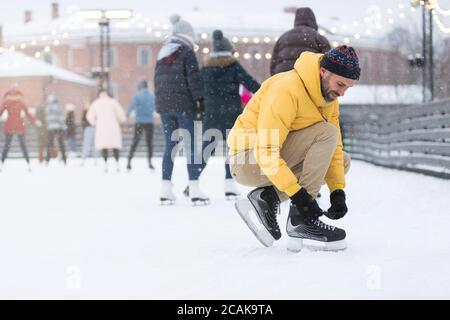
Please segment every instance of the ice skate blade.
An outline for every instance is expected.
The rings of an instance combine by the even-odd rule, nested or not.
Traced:
[[[314,240],[298,238],[293,237],[289,237],[289,240],[287,246],[287,250],[291,252],[298,253],[304,248],[306,248],[312,251],[329,251],[333,252],[342,251],[347,248],[346,241],[342,240],[331,242],[323,242]]]
[[[235,202],[235,207],[237,211],[246,224],[261,244],[267,247],[272,246],[275,240],[273,237],[261,222],[252,205],[247,199],[240,199]]]
[[[192,201],[192,205],[195,206],[205,206],[210,204],[210,203],[209,199],[196,198],[192,198],[191,201]]]
[[[160,205],[163,206],[170,206],[175,204],[175,200],[166,198],[160,198]]]
[[[240,198],[240,194],[230,193],[225,193],[225,199],[228,201],[234,201],[239,199]]]

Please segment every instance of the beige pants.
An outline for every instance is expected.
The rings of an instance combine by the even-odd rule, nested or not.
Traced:
[[[310,195],[316,197],[320,190],[320,187],[325,183],[324,179],[337,145],[338,139],[338,131],[336,127],[326,122],[320,122],[307,128],[295,131],[289,133],[280,151],[282,158],[298,179],[300,185],[307,190]],[[230,169],[235,180],[239,183],[246,186],[259,187],[273,185],[260,169],[254,157],[253,150],[250,149],[239,153],[230,158]],[[344,152],[344,170],[346,174],[349,170],[350,166],[350,158],[348,154]],[[277,190],[280,198],[283,202],[288,199],[288,195]]]

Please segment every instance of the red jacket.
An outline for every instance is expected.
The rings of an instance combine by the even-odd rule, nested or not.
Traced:
[[[23,100],[23,94],[19,91],[14,89],[7,92],[4,97],[4,101],[0,107],[0,118],[3,113],[6,109],[8,112],[8,117],[4,127],[5,134],[22,134],[25,132],[25,128],[21,113],[23,111],[29,120],[34,124],[35,118],[30,114],[28,109]]]

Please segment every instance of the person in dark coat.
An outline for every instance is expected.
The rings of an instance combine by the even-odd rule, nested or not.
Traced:
[[[187,167],[189,178],[189,187],[191,200],[206,203],[209,199],[199,188],[199,183],[198,179],[201,171],[202,163],[201,158],[196,153],[194,134],[194,122],[199,114],[203,112],[203,96],[201,78],[198,63],[194,51],[194,42],[195,34],[192,26],[177,15],[173,15],[170,19],[173,26],[172,36],[168,38],[158,54],[155,72],[155,96],[156,110],[160,114],[165,141],[165,149],[162,166],[162,186],[160,198],[162,202],[174,203],[175,196],[172,190],[171,177],[172,179],[174,149],[180,140],[174,139],[171,135],[180,128],[183,135],[183,142],[186,147]]]
[[[227,131],[232,128],[237,118],[242,112],[242,106],[239,88],[241,84],[251,92],[255,93],[261,85],[249,75],[246,71],[232,54],[233,48],[230,42],[219,29],[213,32],[213,49],[211,54],[206,58],[201,72],[204,88],[205,107],[204,128],[204,142],[203,146],[205,161],[203,165],[206,166],[208,160],[220,140],[226,141],[227,135]],[[230,171],[228,161],[225,162],[225,196],[235,196],[239,195]],[[214,132],[211,129],[219,130]]]
[[[310,8],[298,8],[296,12],[294,28],[281,35],[274,47],[270,67],[270,74],[272,75],[293,69],[295,61],[296,61],[302,52],[307,51],[318,53],[324,53],[331,49],[329,42],[326,38],[318,33],[318,27],[314,13]]]
[[[66,116],[65,120],[66,128],[66,134],[68,145],[68,150],[71,155],[75,155],[77,147],[76,132],[75,110],[77,108],[72,104],[67,104],[66,107]]]

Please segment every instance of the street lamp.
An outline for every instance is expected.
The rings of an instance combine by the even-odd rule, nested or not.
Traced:
[[[127,20],[132,18],[133,14],[132,10],[126,9],[112,9],[110,10],[98,9],[92,10],[80,10],[78,13],[78,17],[83,20],[94,21],[98,23],[100,31],[100,67],[92,69],[92,75],[95,77],[99,77],[100,81],[99,85],[101,89],[109,89],[110,85],[110,80],[109,71],[111,66],[110,47],[110,20]]]
[[[422,79],[423,93],[423,102],[434,101],[434,79],[433,46],[433,33],[432,14],[432,10],[433,4],[431,0],[411,0],[411,6],[414,7],[422,6],[422,39],[423,75]],[[429,91],[427,94],[427,88]]]

